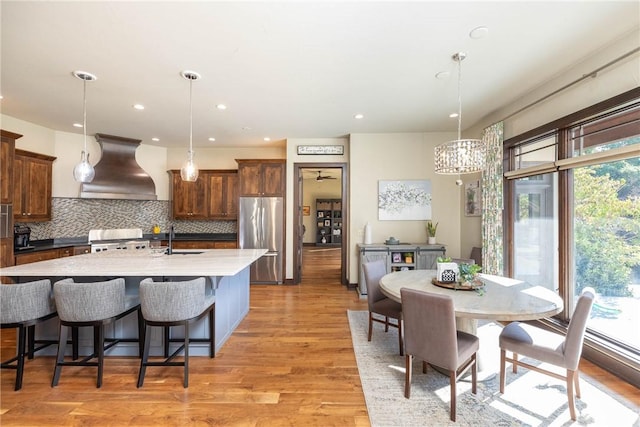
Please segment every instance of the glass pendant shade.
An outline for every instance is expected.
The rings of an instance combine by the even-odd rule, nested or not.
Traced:
[[[190,154],[188,160],[184,163],[180,171],[182,181],[194,182],[198,179],[199,171],[197,165],[193,161],[191,153]]]
[[[74,71],[72,74],[77,78],[83,80],[83,125],[84,147],[83,151],[81,153],[81,161],[74,167],[73,174],[75,181],[82,183],[91,183],[95,176],[95,170],[89,161],[89,154],[87,148],[87,130],[86,118],[87,114],[86,110],[86,85],[87,81],[93,81],[97,79],[97,77],[90,73],[82,71]]]
[[[435,172],[439,174],[462,174],[478,172],[482,171],[485,167],[485,145],[482,140],[474,139],[461,139],[461,132],[462,110],[461,85],[461,61],[467,56],[462,51],[453,55],[452,59],[458,63],[458,139],[441,144],[435,147],[434,160],[434,164]]]
[[[93,167],[89,162],[89,154],[82,150],[81,155],[81,162],[74,167],[73,174],[75,181],[82,183],[90,183],[95,176],[95,171]]]
[[[201,76],[199,74],[193,71],[183,71],[181,74],[183,78],[189,80],[190,90],[190,125],[189,148],[187,161],[183,165],[180,171],[182,181],[192,182],[197,181],[199,173],[197,165],[193,162],[193,148],[192,144],[193,136],[193,114],[192,91],[192,84],[194,80],[198,80]]]

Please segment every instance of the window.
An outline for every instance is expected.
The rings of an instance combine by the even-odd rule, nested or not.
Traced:
[[[554,122],[549,128],[541,127],[537,133],[505,141],[506,158],[505,169],[507,199],[505,203],[506,239],[505,265],[513,277],[556,290],[566,303],[562,321],[568,321],[578,296],[584,287],[593,287],[597,295],[588,327],[588,333],[606,343],[607,349],[620,354],[633,354],[635,362],[640,360],[640,243],[640,103],[637,92],[615,105],[603,103]]]

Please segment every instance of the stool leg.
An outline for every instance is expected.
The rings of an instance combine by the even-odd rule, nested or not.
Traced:
[[[145,333],[145,329],[144,320],[142,314],[141,308],[138,308],[137,312],[138,322],[138,337],[139,357],[142,357],[144,349]]]
[[[94,330],[97,335],[96,339],[97,343],[96,347],[97,353],[98,363],[98,367],[97,388],[101,388],[103,378],[104,356],[104,324],[100,325],[101,326],[96,326]]]
[[[169,357],[169,353],[170,335],[170,327],[166,326],[163,328],[164,332],[164,357],[165,359]]]
[[[209,326],[210,346],[210,358],[214,358],[215,356],[215,304],[212,309],[209,313]]]
[[[27,329],[22,325],[18,326],[17,359],[17,368],[16,373],[15,386],[14,390],[17,391],[22,388],[22,381],[24,368],[25,346],[25,342],[27,339]]]
[[[66,346],[68,332],[68,328],[60,323],[59,328],[59,335],[58,348],[55,368],[54,373],[52,380],[51,386],[54,387],[58,385],[59,378],[61,373],[62,365],[64,361],[64,357]]]
[[[28,354],[28,359],[32,359],[34,358],[35,348],[35,325],[32,325],[28,327],[27,332]]]
[[[72,327],[72,360],[77,360],[79,356],[79,328],[77,327]]]
[[[185,336],[184,341],[185,346],[184,351],[184,388],[188,388],[188,372],[189,350],[189,322],[185,322],[185,327],[184,325],[185,330],[184,332]]]
[[[140,368],[139,373],[137,385],[138,388],[142,387],[146,370],[146,365],[148,360],[150,345],[150,330],[151,326],[147,324],[145,325],[144,340],[144,345],[143,352],[141,358]]]

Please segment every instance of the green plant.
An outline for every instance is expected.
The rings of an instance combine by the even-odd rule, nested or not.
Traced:
[[[458,265],[459,271],[459,281],[462,282],[472,281],[478,273],[482,270],[482,266],[475,264],[471,264],[461,263]]]
[[[437,262],[440,263],[447,263],[452,262],[452,258],[450,257],[443,257],[441,256],[437,258]]]
[[[435,237],[436,235],[437,228],[439,223],[435,223],[435,224],[431,221],[427,221],[426,227],[428,236],[431,237]]]

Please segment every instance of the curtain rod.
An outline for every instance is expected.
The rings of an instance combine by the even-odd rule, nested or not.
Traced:
[[[640,47],[637,47],[600,67],[593,71],[584,75],[576,80],[571,82],[552,92],[532,102],[521,108],[501,119],[502,122],[540,103],[574,85],[588,78],[596,77],[599,72],[632,55],[640,51]]]

